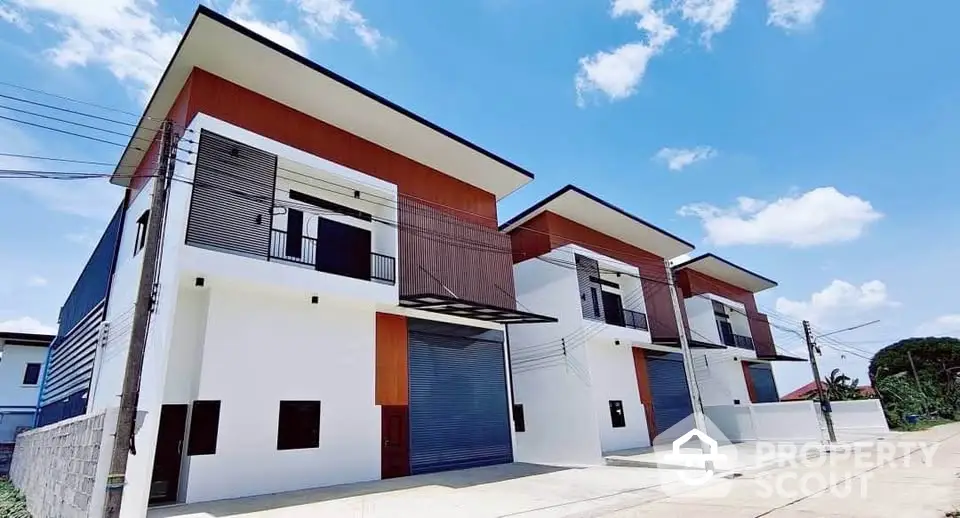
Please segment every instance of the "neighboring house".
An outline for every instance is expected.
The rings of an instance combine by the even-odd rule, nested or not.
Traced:
[[[697,351],[694,355],[694,366],[703,406],[720,406],[775,402],[779,401],[776,383],[771,365],[772,361],[805,361],[799,358],[778,354],[767,317],[758,311],[754,294],[777,286],[776,282],[734,264],[709,252],[674,266],[677,285],[681,294],[691,342],[723,346],[719,350]]]
[[[206,8],[200,6],[158,86],[111,182],[127,188],[126,198],[61,312],[61,325],[42,398],[44,423],[119,405],[157,161],[159,120],[174,120],[179,150],[168,200],[161,255],[139,395],[142,423],[135,436],[137,455],[130,455],[123,504],[125,512],[141,515],[149,502],[206,501],[507,462],[515,460],[505,330],[556,319],[516,307],[509,237],[497,231],[497,201],[533,179],[531,173],[379,97]]]
[[[518,302],[525,310],[558,316],[559,321],[509,329],[518,436],[516,458],[532,462],[593,463],[612,451],[646,446],[692,414],[694,408],[681,351],[681,331],[686,336],[693,357],[694,373],[703,406],[742,405],[778,400],[770,360],[797,360],[777,354],[768,322],[757,310],[752,294],[777,284],[709,254],[670,267],[667,260],[693,250],[689,243],[573,186],[567,186],[500,226],[512,239]],[[667,275],[674,276],[679,315],[675,311]]]
[[[798,401],[816,399],[818,398],[816,384],[812,381],[785,395],[780,398],[781,401]],[[857,390],[860,396],[864,398],[872,398],[876,397],[876,390],[871,386],[860,386]],[[825,392],[827,388],[825,383],[820,382],[821,387]]]
[[[50,344],[54,337],[49,335],[32,333],[0,332],[0,444],[13,443],[18,432],[33,427],[34,423],[41,380],[43,379],[43,368]]]
[[[693,245],[574,186],[566,186],[500,226],[511,237],[515,265],[514,270],[519,306],[533,312],[558,316],[559,322],[509,328],[514,382],[517,423],[517,458],[522,461],[592,463],[601,461],[604,452],[648,446],[654,436],[692,413],[680,352],[677,323],[667,282],[667,259],[692,251]]]

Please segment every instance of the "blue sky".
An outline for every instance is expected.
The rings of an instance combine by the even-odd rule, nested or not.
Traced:
[[[823,0],[470,0],[426,3],[365,0],[215,0],[209,5],[373,90],[537,173],[537,181],[501,202],[502,220],[565,184],[574,183],[697,244],[778,281],[781,286],[757,297],[783,327],[809,317],[824,332],[880,318],[880,323],[836,337],[860,355],[912,334],[960,334],[960,281],[951,273],[960,260],[960,207],[954,202],[960,182],[960,72],[948,57],[960,54],[960,40],[950,37],[960,4],[949,1],[924,3]],[[196,6],[194,1],[103,0],[0,0],[0,80],[138,113]],[[58,310],[122,192],[104,181],[52,182],[0,179],[0,329],[40,329],[55,326]],[[0,151],[113,162],[121,149],[0,120]],[[823,370],[838,367],[864,378],[865,360],[827,347]],[[782,392],[809,380],[806,364],[777,367]],[[0,157],[2,168],[69,169],[56,164]],[[800,353],[798,337],[777,331],[782,348]],[[0,93],[43,101],[41,97],[0,84]],[[0,115],[35,120],[0,108]],[[107,171],[107,166],[82,166],[86,171]],[[0,97],[0,106],[23,106]],[[97,112],[129,120],[125,114]]]

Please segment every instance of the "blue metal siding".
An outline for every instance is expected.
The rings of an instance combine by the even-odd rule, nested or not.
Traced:
[[[655,424],[656,430],[655,435],[659,435],[673,426],[692,415],[693,410],[686,378],[681,353],[668,353],[661,356],[647,355],[647,368],[651,390]]]
[[[758,364],[754,363],[749,365],[749,371],[753,381],[754,393],[757,403],[779,402],[778,392],[771,366],[767,364]]]
[[[502,332],[409,319],[409,390],[411,474],[417,474],[513,462]]]
[[[125,205],[121,203],[102,235],[61,309],[57,337],[49,348],[38,400],[37,426],[42,426],[85,413],[94,367],[99,329],[105,317],[105,307],[117,255]]]
[[[90,311],[104,300],[108,294],[109,284],[115,260],[119,239],[123,208],[122,203],[109,223],[61,309],[58,336],[62,337],[80,322]]]

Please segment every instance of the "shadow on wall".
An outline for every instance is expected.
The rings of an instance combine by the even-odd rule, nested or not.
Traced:
[[[350,484],[222,501],[173,506],[153,509],[149,513],[149,518],[171,518],[181,516],[190,516],[205,515],[215,517],[226,517],[267,510],[271,510],[341,499],[430,486],[440,486],[454,489],[458,489],[562,471],[573,468],[558,467],[521,463],[508,464],[413,476],[377,481]]]

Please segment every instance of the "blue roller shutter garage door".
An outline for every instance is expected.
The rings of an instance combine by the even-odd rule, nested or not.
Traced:
[[[502,334],[498,331],[409,319],[409,392],[411,473],[416,474],[513,462]]]
[[[749,370],[753,384],[756,403],[779,402],[779,397],[772,370],[770,364],[756,363],[750,363]]]
[[[648,351],[646,356],[647,360],[647,368],[652,398],[655,426],[655,435],[658,436],[681,421],[692,415],[693,411],[681,354],[677,353],[667,353],[657,356]]]

